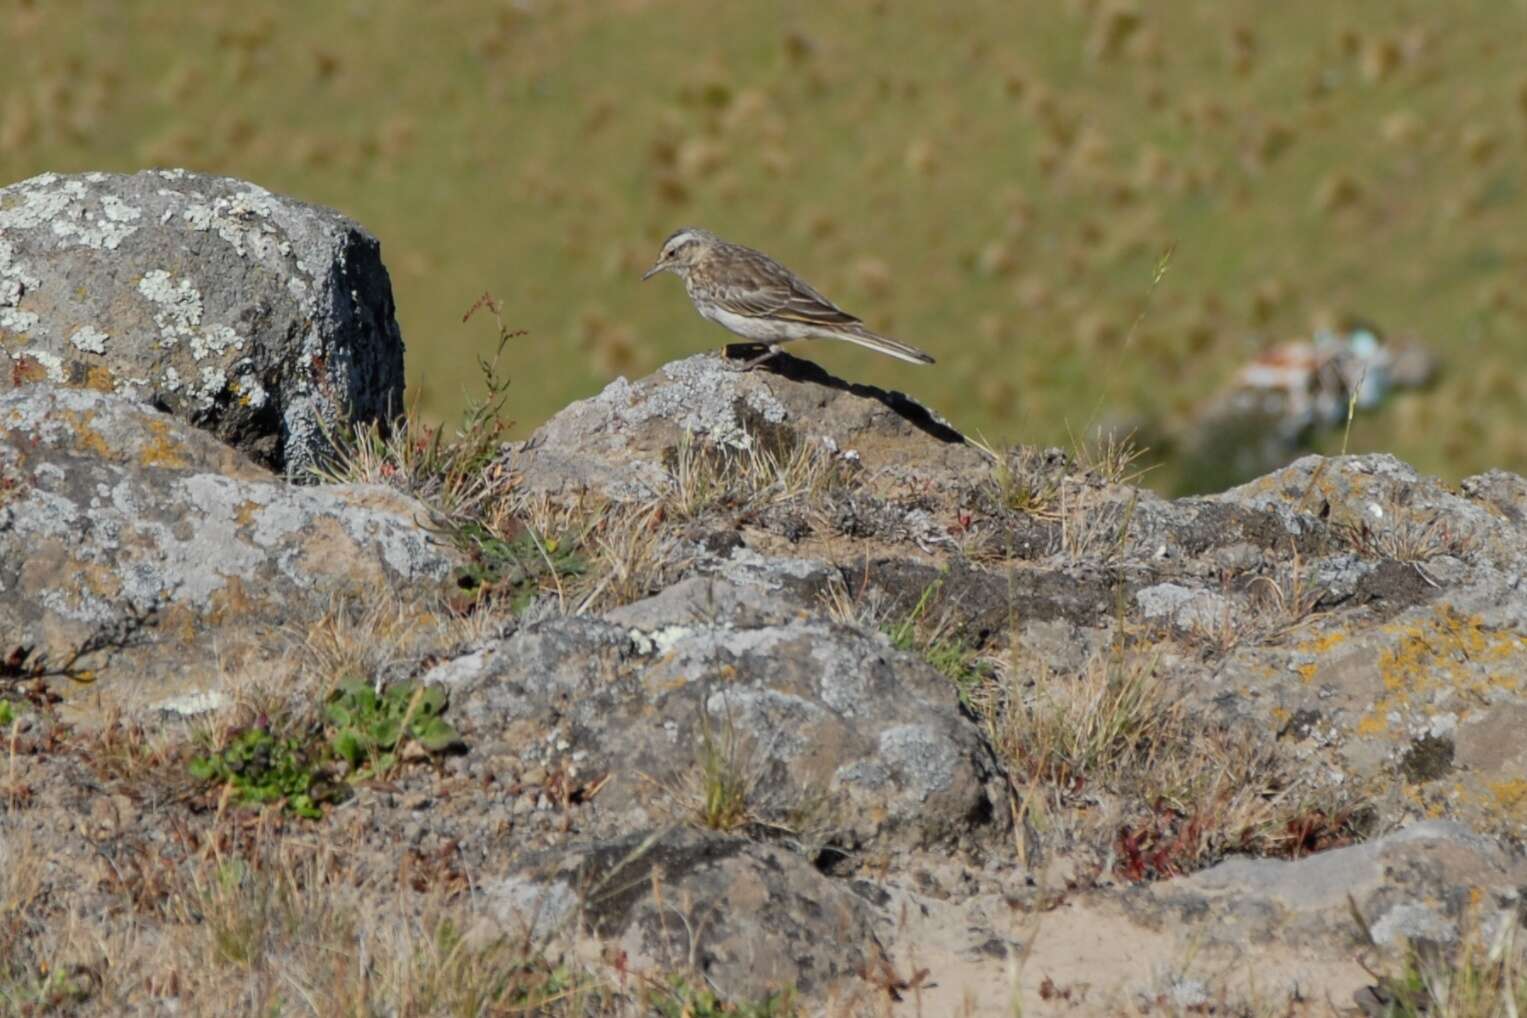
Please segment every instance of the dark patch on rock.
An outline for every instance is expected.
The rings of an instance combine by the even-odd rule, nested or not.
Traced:
[[[1414,564],[1391,559],[1381,561],[1358,581],[1353,599],[1356,605],[1372,606],[1381,619],[1387,619],[1409,608],[1429,602],[1437,595],[1439,589],[1427,582]]]
[[[585,915],[591,928],[601,936],[614,936],[626,928],[638,903],[647,898],[654,886],[671,885],[683,877],[740,854],[748,844],[747,839],[716,836],[700,839],[652,839],[652,832],[643,831],[592,847],[580,861],[576,869],[576,887],[590,889]]]
[[[831,374],[815,363],[782,353],[763,364],[765,369],[792,381],[814,384],[878,402],[902,420],[940,442],[963,445],[966,441],[964,436],[926,408],[901,392],[886,390],[870,385],[846,381]]]
[[[879,908],[884,908],[891,902],[892,896],[880,885],[867,880],[857,879],[848,881],[847,885],[848,889],[871,904]]]
[[[777,506],[768,508],[757,514],[756,522],[770,533],[781,537],[793,544],[805,539],[812,534],[812,528],[804,513],[798,509],[788,506]]]
[[[1277,513],[1228,502],[1203,500],[1190,503],[1195,508],[1191,521],[1169,531],[1170,538],[1178,544],[1187,556],[1195,557],[1210,551],[1239,544],[1249,544],[1287,556],[1293,548],[1303,557],[1323,554],[1332,543],[1329,529],[1312,518],[1300,518],[1309,526],[1301,526],[1298,533],[1291,533]]]
[[[739,423],[761,452],[780,462],[788,461],[798,450],[801,444],[801,438],[795,429],[784,423],[771,420],[744,399],[736,399],[733,404],[733,411]]]
[[[994,634],[1009,631],[1014,620],[1033,621],[1063,620],[1081,626],[1094,626],[1112,616],[1123,579],[1113,570],[1090,562],[1056,570],[1015,569],[999,573],[979,569],[959,558],[944,569],[905,559],[880,559],[867,564],[842,566],[842,577],[852,591],[867,583],[889,594],[893,619],[911,614],[935,582],[941,587],[924,606],[923,612],[933,618],[946,611],[958,619],[963,635],[979,648]]]
[[[694,541],[711,554],[724,559],[730,556],[732,551],[745,546],[745,541],[740,533],[731,528],[719,529],[705,529],[697,526],[691,529],[686,535],[688,539]]]
[[[1309,708],[1299,708],[1276,734],[1278,738],[1291,738],[1297,740],[1303,740],[1309,736],[1321,719],[1320,711]]]
[[[979,954],[996,959],[1006,959],[1009,954],[1008,945],[996,937],[990,937],[978,946]]]
[[[1043,519],[1023,512],[1007,512],[1002,515],[991,538],[993,550],[1007,558],[1022,561],[1032,561],[1047,557],[1057,552],[1061,546],[1062,528],[1058,521]]]
[[[1451,771],[1454,757],[1454,743],[1451,738],[1427,735],[1413,741],[1400,759],[1400,770],[1410,784],[1419,784],[1439,779]]]

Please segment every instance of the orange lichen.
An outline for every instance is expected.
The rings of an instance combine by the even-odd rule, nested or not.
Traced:
[[[152,437],[143,445],[139,455],[140,464],[147,466],[161,466],[173,468],[184,468],[188,464],[183,454],[183,447],[170,435],[167,421],[150,419],[145,423]]]
[[[1313,639],[1300,647],[1301,651],[1317,654],[1324,654],[1344,642],[1348,637],[1347,633],[1337,630]]]
[[[1527,808],[1527,779],[1518,778],[1497,782],[1487,782],[1488,786],[1498,806],[1509,813],[1514,814]]]
[[[59,415],[71,425],[75,438],[75,444],[77,448],[93,453],[105,459],[114,459],[112,447],[102,434],[91,425],[96,415],[94,411],[87,411],[80,413],[61,411]]]
[[[1382,713],[1376,710],[1360,719],[1356,726],[1356,730],[1359,735],[1371,736],[1383,733],[1387,727],[1387,721]]]
[[[88,389],[106,393],[115,392],[115,379],[109,368],[101,365],[87,367],[82,386]]]
[[[1527,641],[1514,631],[1493,630],[1485,626],[1479,615],[1466,615],[1444,602],[1427,617],[1402,625],[1385,627],[1384,632],[1398,638],[1394,645],[1379,652],[1377,665],[1385,693],[1356,727],[1360,734],[1377,734],[1385,730],[1387,714],[1406,709],[1413,700],[1427,699],[1440,692],[1455,694],[1464,701],[1492,702],[1498,690],[1524,691],[1523,678],[1483,667],[1527,652]]]

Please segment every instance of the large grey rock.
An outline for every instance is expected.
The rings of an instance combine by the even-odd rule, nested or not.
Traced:
[[[619,377],[596,396],[571,404],[510,452],[509,460],[528,488],[552,492],[595,491],[616,499],[643,499],[667,489],[666,461],[686,433],[722,449],[743,450],[762,443],[777,449],[810,442],[863,466],[876,482],[947,477],[984,468],[984,458],[941,418],[903,394],[844,381],[805,361],[783,354],[768,367],[745,373],[712,352],[674,362],[635,382]]]
[[[74,176],[46,174],[0,189],[0,349],[6,356],[0,387],[35,381],[86,387],[147,401],[207,430],[266,464],[298,477],[322,453],[325,428],[391,417],[401,411],[404,351],[377,239],[339,213],[277,195],[244,181],[169,170],[123,175],[96,173]]]
[[[680,621],[646,630],[585,618],[554,618],[424,674],[451,689],[453,714],[527,766],[573,770],[584,779],[607,774],[610,780],[579,817],[588,831],[604,837],[675,820],[694,821],[708,761],[745,786],[746,828],[786,841],[828,865],[849,870],[896,850],[930,848],[981,851],[1000,835],[1006,815],[996,774],[974,724],[962,715],[953,685],[915,657],[893,651],[883,638],[817,620],[751,627]]]
[[[96,670],[106,666],[127,685],[164,690],[183,678],[210,684],[217,670],[211,648],[233,655],[243,634],[258,646],[261,630],[319,616],[335,597],[429,584],[444,578],[453,560],[421,525],[427,513],[418,503],[385,488],[355,485],[293,487],[191,425],[120,396],[34,384],[0,395],[0,633],[8,646],[30,647],[33,663]],[[75,660],[78,650],[98,648]]]

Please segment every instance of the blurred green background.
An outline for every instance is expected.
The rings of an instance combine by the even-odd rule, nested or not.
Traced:
[[[8,183],[40,172],[178,166],[233,175],[347,212],[381,237],[408,349],[410,380],[428,416],[450,419],[475,379],[474,354],[492,349],[492,324],[460,318],[484,289],[503,300],[507,324],[530,330],[508,352],[518,434],[609,380],[723,344],[727,334],[696,317],[673,277],[637,283],[668,231],[692,223],[769,251],[874,326],[933,352],[940,364],[922,369],[844,346],[813,344],[800,351],[850,378],[906,390],[988,440],[1063,444],[1098,420],[1134,419],[1163,444],[1261,346],[1355,314],[1423,340],[1442,358],[1439,384],[1358,416],[1348,444],[1353,451],[1388,450],[1449,479],[1492,466],[1527,471],[1527,331],[1527,5],[1519,0],[1365,0],[1357,2],[1198,0],[911,3],[865,0],[718,3],[713,0],[460,0],[180,5],[140,0],[13,0],[4,8],[0,95],[0,177]]]

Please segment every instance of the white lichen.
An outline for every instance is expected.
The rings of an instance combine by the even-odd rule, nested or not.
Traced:
[[[86,325],[76,330],[70,338],[70,342],[78,349],[87,353],[104,354],[109,335],[91,326]]]
[[[232,327],[226,325],[218,324],[206,327],[198,334],[193,334],[190,338],[190,344],[193,355],[198,361],[210,354],[221,354],[231,348],[242,350],[245,342]]]
[[[194,328],[200,324],[203,309],[201,293],[186,279],[177,281],[165,270],[152,270],[144,275],[137,288],[142,295],[157,306],[153,319],[160,329],[162,347],[170,347],[180,340],[195,336]]]
[[[15,333],[26,333],[35,328],[39,320],[38,315],[8,307],[0,306],[0,330]]]

